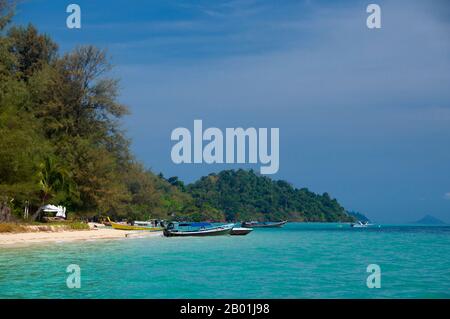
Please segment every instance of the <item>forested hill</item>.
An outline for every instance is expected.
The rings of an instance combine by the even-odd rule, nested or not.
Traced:
[[[340,204],[326,193],[319,195],[312,192],[305,188],[297,189],[285,181],[275,181],[267,177],[259,175],[253,172],[240,169],[223,171],[217,174],[211,174],[194,183],[187,186],[186,190],[194,198],[196,205],[201,206],[207,205],[215,208],[223,212],[227,220],[271,220],[320,221],[329,222],[338,221],[354,221],[353,217],[349,216]]]

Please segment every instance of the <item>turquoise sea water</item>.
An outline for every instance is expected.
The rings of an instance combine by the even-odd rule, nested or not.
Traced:
[[[19,248],[0,248],[0,298],[439,298],[450,298],[450,227],[389,226],[367,229],[352,229],[348,225],[332,224],[311,224],[291,223],[280,229],[257,229],[247,236],[227,236],[200,238],[148,238],[37,245]],[[69,289],[66,285],[66,267],[70,264],[78,264],[81,269],[81,289]],[[381,268],[381,289],[369,289],[366,285],[367,274],[366,267],[370,264],[378,264]]]

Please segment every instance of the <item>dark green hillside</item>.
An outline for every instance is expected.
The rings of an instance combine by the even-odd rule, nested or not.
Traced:
[[[253,172],[240,169],[223,171],[217,174],[211,174],[188,186],[187,190],[195,200],[196,205],[208,205],[223,211],[227,220],[249,220],[253,219],[264,220],[282,220],[286,219],[300,221],[352,221],[353,217],[347,215],[343,207],[326,193],[319,195],[312,192],[305,188],[298,189],[284,181],[274,181],[267,177],[258,175]]]

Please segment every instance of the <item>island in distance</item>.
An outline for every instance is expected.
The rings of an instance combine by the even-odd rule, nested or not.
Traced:
[[[431,225],[445,225],[447,224],[443,221],[435,217],[430,215],[427,215],[413,223],[416,223],[414,224]]]

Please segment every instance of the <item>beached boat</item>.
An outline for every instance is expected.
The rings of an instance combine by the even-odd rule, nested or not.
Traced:
[[[254,230],[252,228],[238,227],[233,227],[230,233],[230,235],[246,235],[252,231]]]
[[[249,222],[244,222],[242,223],[242,227],[247,228],[267,228],[282,227],[285,223],[286,225],[287,221],[273,222],[260,222],[253,221]]]
[[[131,225],[123,223],[112,222],[108,216],[108,220],[112,227],[113,228],[119,230],[130,230],[149,231],[161,231],[165,228],[159,227],[146,226],[138,225]]]
[[[168,237],[172,237],[179,236],[179,237],[186,236],[209,236],[228,235],[231,231],[235,224],[229,224],[225,225],[215,226],[209,223],[179,223],[173,222],[168,224],[166,228],[164,229],[163,234]]]

